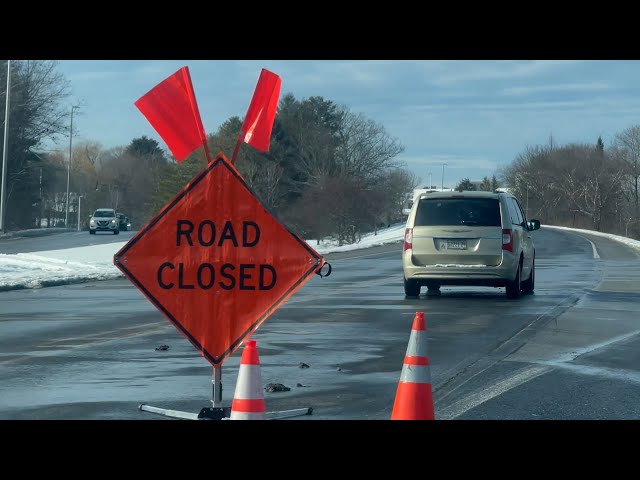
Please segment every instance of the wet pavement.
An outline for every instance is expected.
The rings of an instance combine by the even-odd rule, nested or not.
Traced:
[[[535,232],[537,251],[536,292],[515,301],[507,299],[502,288],[443,287],[441,297],[404,298],[402,283],[401,244],[325,256],[334,266],[330,278],[314,277],[252,335],[260,352],[262,384],[281,383],[291,390],[264,393],[268,411],[312,407],[314,413],[299,420],[389,419],[415,312],[425,311],[436,419],[561,418],[638,418],[638,406],[629,397],[640,394],[637,346],[640,321],[637,314],[640,286],[638,255],[629,248],[599,237],[591,238],[601,258],[594,258],[591,243],[583,236],[545,229]],[[212,368],[189,342],[125,279],[0,293],[0,419],[160,419],[164,417],[137,410],[140,403],[194,413],[212,404]],[[241,349],[225,361],[222,368],[223,403],[229,406],[233,397]],[[167,350],[155,350],[160,345],[170,346]]]
[[[109,232],[99,232],[93,235],[86,231],[75,231],[62,233],[50,234],[45,230],[41,231],[26,232],[32,236],[26,237],[17,235],[6,238],[0,238],[0,253],[5,254],[25,253],[91,246],[109,243],[126,242],[135,235],[138,231],[121,231],[117,236]]]

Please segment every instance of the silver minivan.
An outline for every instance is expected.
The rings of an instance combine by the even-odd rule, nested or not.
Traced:
[[[540,228],[540,222],[534,219],[528,220],[516,197],[509,193],[499,192],[445,192],[423,193],[413,204],[407,220],[402,257],[405,295],[409,297],[418,297],[422,286],[427,286],[429,295],[439,295],[441,285],[452,285],[506,287],[507,298],[518,298],[523,293],[533,293],[535,285],[535,248],[531,232]]]

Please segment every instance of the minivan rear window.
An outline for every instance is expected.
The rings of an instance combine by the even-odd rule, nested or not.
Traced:
[[[499,200],[490,198],[425,198],[420,200],[416,214],[414,226],[444,226],[459,225],[493,227],[501,227],[501,221]]]

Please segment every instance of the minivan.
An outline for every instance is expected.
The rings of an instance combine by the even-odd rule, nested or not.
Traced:
[[[535,285],[535,247],[531,232],[540,228],[539,219],[528,220],[517,198],[509,192],[452,191],[424,193],[414,202],[407,219],[402,252],[405,296],[418,297],[422,286],[428,287],[427,295],[440,295],[440,286],[478,286],[505,287],[507,298],[518,298],[523,293],[528,294],[533,293]]]

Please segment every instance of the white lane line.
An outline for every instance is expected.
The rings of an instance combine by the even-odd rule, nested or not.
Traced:
[[[605,341],[587,346],[582,348],[576,349],[570,353],[564,354],[550,361],[553,364],[570,362],[581,356],[609,346],[616,343],[622,342],[639,334],[640,334],[640,329],[626,334],[611,338]]]
[[[541,364],[563,369],[570,370],[576,373],[586,375],[603,377],[611,379],[621,380],[627,382],[640,383],[640,372],[635,370],[620,369],[605,367],[600,367],[562,362],[550,361],[546,362],[538,362]]]
[[[448,420],[453,419],[478,406],[508,391],[552,370],[552,367],[542,366],[534,366],[526,369],[499,382],[485,388],[460,400],[437,412],[436,419],[441,420]]]
[[[599,259],[600,257],[598,253],[595,245],[592,241],[587,238],[580,235],[577,235],[584,239],[588,241],[591,244],[593,252],[593,258],[595,259]]]

